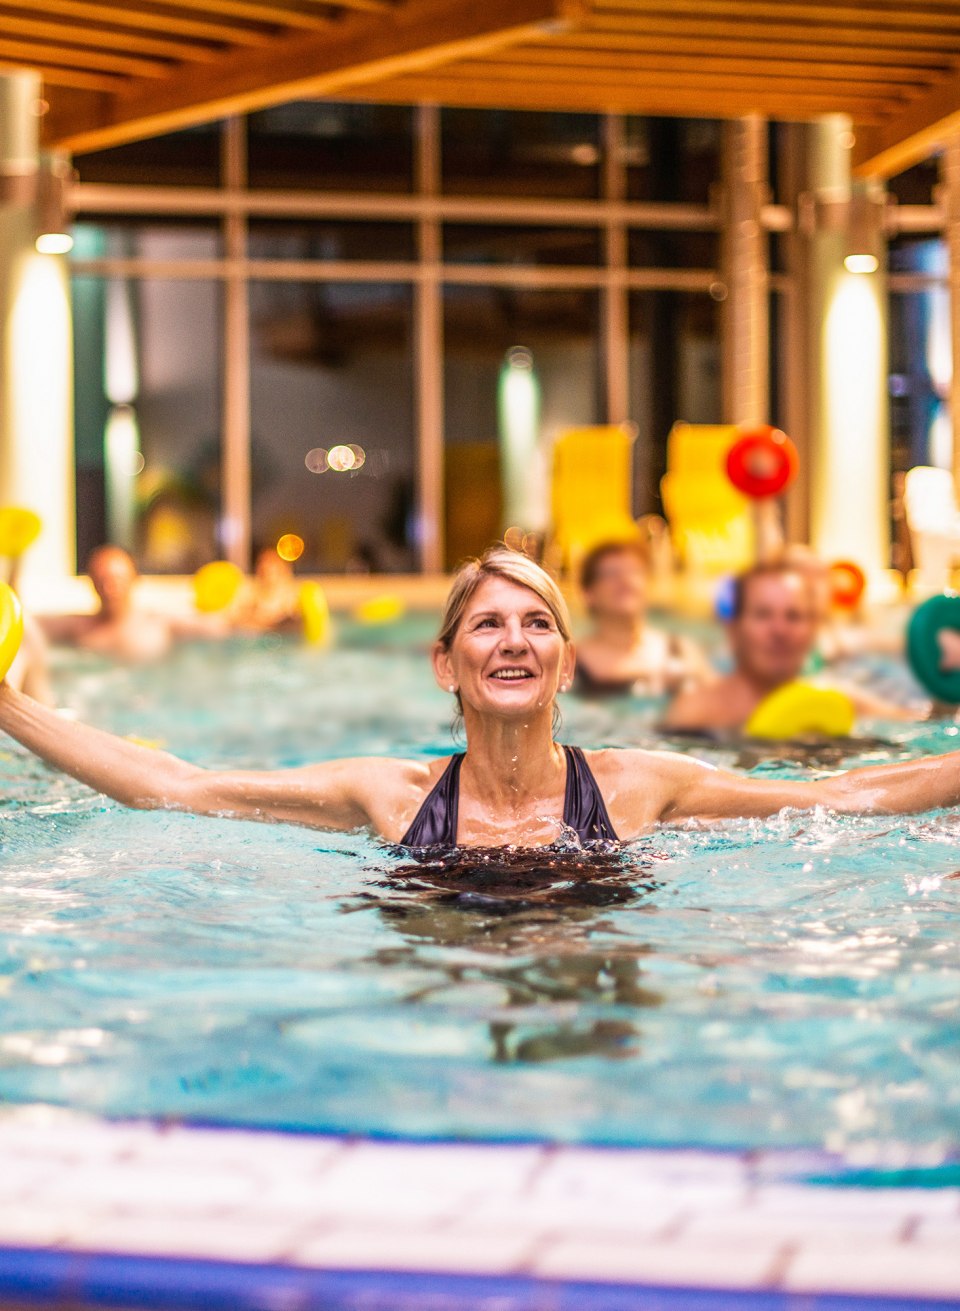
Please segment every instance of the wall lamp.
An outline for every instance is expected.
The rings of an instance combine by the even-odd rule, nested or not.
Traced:
[[[9,166],[0,172],[0,205],[10,205],[33,208],[35,244],[36,251],[45,254],[64,254],[72,250],[73,240],[69,230],[71,217],[68,201],[68,190],[74,175],[69,160],[64,156],[50,155],[42,158],[36,166]]]
[[[845,247],[844,266],[851,273],[873,273],[879,268],[883,251],[883,239],[891,229],[886,200],[882,192],[874,188],[855,184],[852,189],[822,190],[816,193],[806,193],[799,198],[798,229],[806,235],[843,234]]]

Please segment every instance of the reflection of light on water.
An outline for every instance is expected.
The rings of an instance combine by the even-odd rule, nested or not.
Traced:
[[[0,1064],[3,1056],[26,1060],[35,1065],[46,1066],[58,1066],[82,1060],[84,1051],[99,1048],[106,1043],[108,1036],[101,1028],[85,1028],[74,1030],[65,1030],[53,1035],[9,1034],[0,1038]]]

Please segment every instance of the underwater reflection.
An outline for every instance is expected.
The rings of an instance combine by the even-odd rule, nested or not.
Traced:
[[[536,1063],[590,1056],[622,1061],[640,1055],[642,1030],[637,1012],[663,1004],[664,996],[644,982],[651,945],[626,936],[604,912],[624,908],[657,913],[651,895],[662,885],[650,874],[655,858],[628,849],[566,850],[547,848],[540,850],[457,850],[377,872],[377,893],[369,895],[383,920],[404,938],[405,946],[382,949],[368,960],[380,967],[427,968],[436,980],[407,995],[412,1004],[451,990],[468,1004],[478,987],[496,988],[497,1004],[485,1008],[492,1063]]]

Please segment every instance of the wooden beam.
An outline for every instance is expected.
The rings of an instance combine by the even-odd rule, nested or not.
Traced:
[[[945,84],[938,86],[895,116],[886,116],[868,132],[858,127],[851,166],[858,177],[890,177],[924,159],[945,145],[960,129],[960,73]]]
[[[99,3],[95,0],[42,0],[43,12],[49,15],[56,14],[85,21],[110,23],[115,26],[133,30],[155,31],[236,45],[261,45],[271,40],[271,33],[262,27],[248,26],[240,22],[214,21],[193,18],[181,13],[160,10],[143,3],[121,8],[114,4]],[[28,13],[36,14],[36,5],[29,7]]]
[[[57,145],[76,151],[95,149],[298,98],[333,96],[378,80],[425,71],[453,60],[476,56],[569,27],[581,11],[568,0],[489,0],[481,6],[470,0],[410,0],[387,16],[352,15],[321,36],[309,37],[300,34],[277,41],[265,50],[237,52],[213,68],[170,76],[159,87],[137,87],[113,99],[106,114],[91,115],[75,124]]]
[[[171,40],[101,25],[95,27],[74,23],[67,25],[62,22],[25,18],[18,14],[9,12],[9,6],[0,6],[0,31],[11,37],[58,41],[103,50],[118,50],[143,55],[183,61],[209,62],[217,58],[218,50],[212,44]]]

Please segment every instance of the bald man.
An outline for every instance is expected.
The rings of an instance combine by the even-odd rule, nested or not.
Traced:
[[[99,601],[99,609],[93,614],[40,617],[39,621],[47,637],[53,642],[71,645],[126,662],[143,662],[163,658],[180,639],[226,636],[227,626],[221,616],[194,616],[174,617],[137,608],[134,595],[139,574],[129,553],[117,546],[105,545],[94,550],[88,561],[88,573]]]

